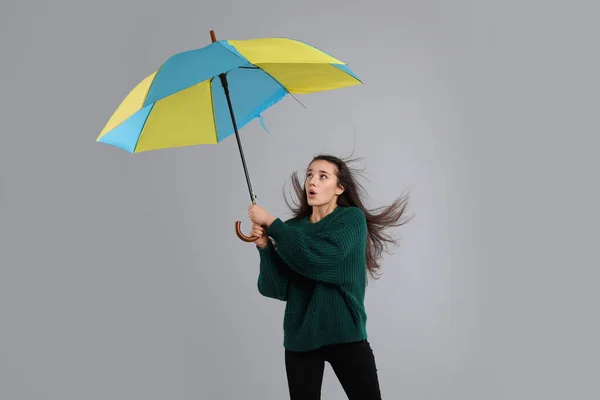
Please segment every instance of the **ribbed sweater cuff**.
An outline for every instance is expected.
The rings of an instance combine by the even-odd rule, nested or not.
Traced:
[[[267,229],[267,234],[272,237],[276,240],[286,233],[288,227],[280,218],[276,218]]]
[[[265,248],[262,248],[257,245],[255,245],[255,246],[259,253],[265,253],[269,251],[272,246],[272,244],[270,240]]]

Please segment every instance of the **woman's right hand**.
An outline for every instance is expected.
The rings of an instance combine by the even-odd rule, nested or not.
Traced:
[[[257,224],[253,224],[251,232],[251,236],[259,238],[254,242],[258,247],[262,249],[266,248],[268,244],[269,238],[266,232],[265,228],[260,225]]]

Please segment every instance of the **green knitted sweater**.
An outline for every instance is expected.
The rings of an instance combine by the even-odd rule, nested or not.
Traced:
[[[263,249],[257,248],[260,255],[260,271],[258,279],[258,290],[263,296],[286,301],[283,327],[285,348],[294,351],[307,351],[327,345],[359,341],[367,338],[366,323],[367,317],[364,306],[366,283],[366,258],[367,228],[365,215],[358,207],[339,207],[316,223],[312,223],[306,218],[284,222],[278,218],[267,228],[267,234],[276,241]]]

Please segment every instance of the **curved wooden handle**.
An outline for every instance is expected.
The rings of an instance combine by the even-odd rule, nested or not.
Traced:
[[[244,235],[241,231],[241,221],[236,221],[235,224],[235,228],[237,236],[243,241],[249,243],[254,242],[259,238],[255,237],[249,236]]]

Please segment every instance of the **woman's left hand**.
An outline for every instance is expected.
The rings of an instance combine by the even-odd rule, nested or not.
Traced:
[[[262,226],[267,227],[271,225],[271,224],[276,218],[263,208],[257,205],[252,205],[248,207],[248,216],[252,222]]]

